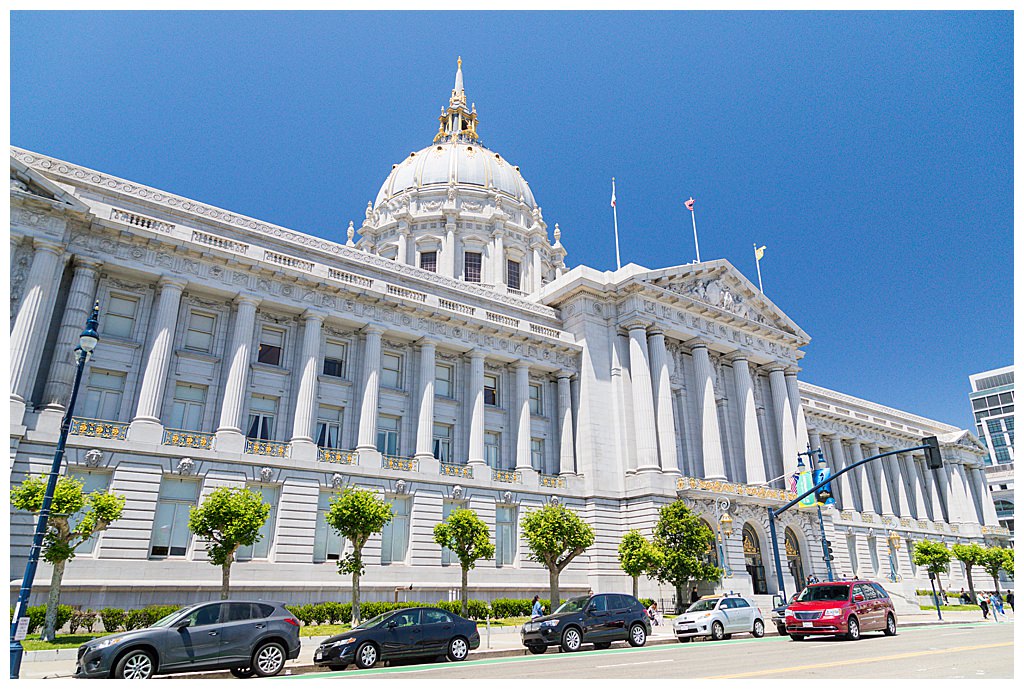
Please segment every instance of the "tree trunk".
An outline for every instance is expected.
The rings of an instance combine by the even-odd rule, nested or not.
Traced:
[[[941,581],[941,573],[936,572],[935,576],[938,587],[939,602],[941,603],[942,597],[944,592]]]
[[[66,561],[60,561],[53,564],[53,568],[50,587],[48,596],[43,629],[41,639],[52,643],[55,639],[56,635],[56,623],[61,589],[62,579],[65,569]]]
[[[463,566],[461,576],[461,600],[462,602],[461,611],[462,616],[468,618],[468,569]]]
[[[639,599],[639,575],[637,575],[632,577],[633,585],[633,597]]]
[[[675,613],[678,614],[682,614],[687,607],[683,599],[684,590],[681,584],[677,584],[675,587],[676,596]]]
[[[969,588],[969,592],[970,598],[972,603],[977,604],[977,599],[973,582],[972,573],[972,566],[968,565],[965,567]]]
[[[1000,594],[998,572],[996,574],[992,576],[995,588],[995,590],[996,594]],[[48,613],[49,615],[49,610]]]
[[[230,596],[230,571],[233,560],[233,556],[229,555],[222,567],[221,599],[226,601]]]
[[[549,613],[552,613],[560,604],[559,581],[559,571],[554,566],[553,568],[549,569],[550,609]]]
[[[357,570],[352,572],[352,626],[355,627],[361,621],[359,607],[359,572]]]

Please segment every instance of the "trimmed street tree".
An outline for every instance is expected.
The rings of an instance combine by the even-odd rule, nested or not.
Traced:
[[[463,617],[468,617],[468,571],[474,568],[477,560],[493,559],[496,549],[489,537],[489,530],[485,522],[472,510],[463,508],[452,510],[446,521],[435,525],[433,532],[436,543],[451,550],[459,560],[461,565],[461,612]]]
[[[689,510],[681,499],[659,510],[659,520],[655,527],[653,545],[658,554],[658,561],[653,571],[654,576],[663,583],[671,583],[676,589],[676,612],[682,612],[686,606],[684,587],[690,580],[705,581],[717,579],[722,576],[722,570],[712,564],[706,556],[714,542],[714,534],[704,521]]]
[[[370,490],[348,487],[339,495],[331,499],[330,508],[325,517],[327,523],[352,545],[352,551],[338,561],[339,573],[347,573],[352,575],[352,626],[357,625],[361,621],[359,607],[359,579],[365,569],[361,555],[366,542],[372,534],[381,532],[393,517],[392,505],[377,496],[374,491]]]
[[[188,525],[190,532],[209,542],[206,549],[211,564],[222,568],[221,600],[229,598],[230,572],[238,547],[254,545],[261,537],[259,532],[269,516],[270,505],[263,502],[261,494],[244,487],[230,487],[225,486],[216,489],[207,496],[199,507],[190,509]]]
[[[972,568],[975,566],[981,566],[984,562],[986,549],[981,545],[974,543],[967,544],[954,544],[951,549],[954,556],[964,565],[968,582],[970,598],[972,603],[977,603],[977,600],[972,575]]]
[[[1007,572],[1011,577],[1013,570],[1013,553],[1012,549],[1007,549],[997,546],[984,549],[983,561],[981,564],[984,570],[992,577],[996,592],[999,593],[999,572],[1001,569]]]
[[[948,572],[948,566],[953,555],[944,543],[926,540],[915,543],[912,559],[915,565],[925,567],[929,573],[934,574],[940,594],[943,590],[940,575]]]
[[[79,479],[65,475],[58,478],[43,543],[43,559],[52,565],[52,574],[41,638],[45,641],[54,642],[56,633],[56,623],[63,575],[68,562],[74,558],[76,547],[120,518],[125,504],[125,497],[106,492],[97,491],[83,495],[84,482]],[[44,476],[30,477],[11,491],[11,503],[17,509],[37,514],[41,510],[48,478]]]
[[[559,575],[570,562],[594,543],[595,538],[593,530],[574,512],[559,504],[548,504],[543,507],[526,513],[522,523],[523,536],[531,553],[531,559],[544,565],[549,573],[550,603],[552,612],[560,605],[559,582]]]
[[[639,576],[652,571],[658,566],[658,552],[646,538],[637,530],[631,530],[624,535],[618,547],[618,555],[621,568],[632,578],[633,586],[633,597],[639,598]]]

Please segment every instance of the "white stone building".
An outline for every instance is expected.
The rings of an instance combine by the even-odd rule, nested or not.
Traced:
[[[563,592],[623,590],[630,584],[617,565],[617,543],[628,528],[650,532],[660,507],[681,496],[715,528],[724,509],[733,517],[732,534],[719,533],[727,576],[714,586],[763,595],[777,589],[765,508],[789,499],[782,485],[808,442],[838,467],[885,449],[916,446],[924,435],[939,434],[948,464],[940,473],[925,470],[919,452],[892,458],[837,482],[840,509],[825,509],[824,530],[835,546],[837,573],[887,577],[891,534],[896,536],[899,590],[925,586],[906,556],[915,539],[988,540],[1004,538],[982,475],[984,448],[966,431],[808,384],[797,378],[808,335],[724,259],[654,270],[630,264],[614,272],[567,266],[557,224],[552,234],[520,170],[479,142],[475,107],[467,107],[460,69],[434,142],[394,167],[345,246],[22,149],[11,148],[11,481],[48,469],[74,373],[71,352],[94,300],[99,300],[101,342],[86,371],[68,447],[67,471],[128,497],[124,518],[82,548],[66,572],[64,601],[90,606],[185,602],[215,593],[220,576],[185,527],[188,509],[218,485],[249,485],[274,505],[261,542],[243,552],[231,575],[235,591],[299,602],[347,599],[348,583],[335,569],[344,546],[321,518],[332,492],[349,484],[376,488],[395,504],[396,519],[367,546],[367,596],[390,600],[397,586],[415,585],[412,599],[439,600],[459,585],[458,566],[432,541],[432,528],[455,505],[471,506],[493,527],[498,554],[470,574],[472,597],[528,596],[546,589],[547,576],[527,555],[518,527],[525,511],[556,499],[578,511],[596,530],[597,542],[562,574]],[[788,591],[809,573],[825,577],[817,517],[794,508],[777,524]],[[11,511],[11,592],[15,596],[34,524],[28,515]],[[643,594],[671,600],[672,590],[643,580]],[[34,590],[43,595],[50,573],[42,566]]]

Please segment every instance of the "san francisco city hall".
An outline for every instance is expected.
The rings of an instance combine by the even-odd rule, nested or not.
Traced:
[[[72,351],[94,301],[100,301],[100,343],[87,367],[69,441],[66,470],[91,490],[108,488],[128,498],[123,518],[79,548],[64,577],[63,602],[86,606],[182,603],[216,596],[221,576],[187,529],[188,510],[219,485],[250,486],[273,506],[260,542],[242,550],[232,573],[233,591],[296,603],[349,598],[348,580],[335,566],[346,547],[322,519],[331,495],[348,484],[374,488],[394,505],[395,519],[367,545],[366,598],[391,600],[396,587],[416,586],[409,600],[445,600],[459,584],[458,562],[433,542],[432,529],[455,506],[470,506],[491,525],[497,554],[470,573],[472,598],[544,595],[548,576],[528,555],[518,527],[524,512],[553,500],[569,506],[593,526],[598,540],[561,575],[563,593],[630,590],[616,558],[621,535],[636,527],[649,535],[661,506],[681,497],[712,526],[721,542],[726,577],[705,587],[763,595],[777,590],[766,509],[794,497],[787,485],[799,451],[820,446],[833,469],[885,450],[919,445],[923,435],[938,435],[946,463],[942,471],[928,471],[919,452],[893,456],[836,481],[838,508],[824,509],[825,533],[835,549],[836,574],[870,576],[909,598],[929,580],[908,558],[916,540],[1005,542],[983,475],[984,449],[971,432],[797,380],[807,334],[724,259],[651,270],[631,264],[613,272],[568,265],[559,227],[550,228],[518,167],[480,143],[475,106],[467,106],[461,66],[433,142],[392,167],[358,230],[350,224],[344,246],[20,148],[11,148],[11,482],[48,471],[75,373]],[[816,511],[792,509],[778,523],[787,591],[809,574],[826,578]],[[11,578],[23,570],[34,520],[11,509]],[[641,593],[671,601],[673,589],[641,578]],[[44,563],[36,579],[36,599],[47,591],[50,569]],[[963,569],[954,561],[947,585],[965,586]],[[723,511],[734,520],[728,533],[718,527]],[[889,581],[891,555],[902,581]]]

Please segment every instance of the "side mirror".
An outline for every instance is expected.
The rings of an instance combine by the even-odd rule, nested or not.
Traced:
[[[393,620],[392,620],[387,623],[387,628],[389,629],[393,629],[397,627],[397,621]]]
[[[190,626],[190,621],[187,616],[183,618],[176,621],[172,626],[176,629],[182,629],[186,628]]]
[[[786,603],[784,597],[776,593],[773,597],[773,608],[777,608],[782,606]]]
[[[855,602],[863,602],[865,599],[864,595],[859,593],[854,595],[853,600]]]

